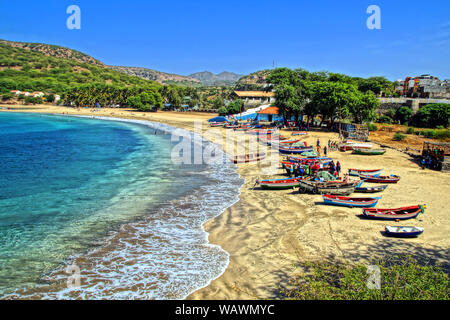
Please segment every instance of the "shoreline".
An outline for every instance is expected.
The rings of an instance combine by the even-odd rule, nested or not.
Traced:
[[[408,240],[384,238],[380,232],[387,225],[396,223],[390,222],[361,220],[356,216],[361,211],[357,209],[343,208],[320,205],[320,196],[299,194],[293,190],[281,191],[264,191],[252,188],[260,173],[256,164],[238,165],[238,173],[245,181],[240,190],[239,200],[216,217],[203,224],[209,243],[218,245],[230,255],[230,262],[224,273],[205,287],[189,295],[186,299],[273,299],[279,297],[277,287],[296,273],[294,264],[312,260],[368,262],[382,256],[406,253],[426,256],[448,264],[450,243],[450,214],[446,197],[450,192],[449,174],[421,169],[410,161],[409,156],[395,150],[388,150],[385,156],[375,157],[354,156],[348,153],[330,152],[329,156],[341,162],[344,170],[352,167],[370,169],[384,168],[383,174],[399,174],[402,178],[399,184],[390,186],[382,195],[379,207],[396,207],[404,205],[427,203],[428,209],[424,215],[404,224],[425,227],[425,233],[420,238]],[[204,122],[213,114],[160,112],[147,114],[123,109],[106,109],[99,113],[62,107],[42,106],[34,112],[64,112],[64,115],[115,116],[160,122],[192,131],[194,127],[192,121],[200,119]],[[328,139],[337,140],[337,134],[325,132],[311,132],[306,141],[312,146],[319,137],[324,145]]]
[[[238,188],[232,195],[229,202],[206,209],[209,213],[198,227],[201,231],[201,246],[209,247],[211,252],[218,250],[222,252],[221,255],[226,256],[226,263],[212,278],[206,277],[207,284],[199,283],[198,287],[185,294],[182,298],[176,299],[184,300],[191,294],[208,286],[213,281],[221,276],[225,271],[229,264],[229,253],[224,250],[220,245],[208,242],[209,233],[204,228],[205,223],[221,214],[229,207],[239,201],[239,196],[240,192]],[[53,116],[80,118],[123,123],[135,125],[157,130],[166,134],[177,131],[176,133],[183,136],[192,134],[197,135],[197,133],[189,131],[185,129],[166,124],[161,122],[157,122],[146,120],[94,115],[67,114],[48,112],[39,112],[38,114]],[[92,248],[84,254],[78,254],[74,256],[68,257],[68,261],[76,261],[80,259],[84,260],[84,256],[90,256],[100,249],[97,248]],[[150,222],[148,218],[143,217],[142,221],[126,223],[120,226],[120,230],[124,228],[133,228],[135,224],[145,224]],[[117,233],[104,239],[104,244],[101,246],[100,251],[104,248],[110,246],[112,241],[121,231],[117,231]],[[242,179],[237,172],[237,168],[233,168],[234,164],[230,163],[227,167],[233,170],[237,177],[232,180]],[[180,198],[170,200],[171,203],[183,202],[189,196],[187,195]],[[49,273],[57,275],[62,272],[59,267]],[[207,188],[208,184],[205,184],[194,192],[200,192],[200,189]],[[49,291],[48,299],[55,294],[55,292]],[[205,201],[197,199],[196,206]],[[216,261],[218,266],[223,262]],[[22,112],[26,114],[34,114],[29,112]],[[213,179],[213,177],[208,175],[208,179]],[[65,294],[56,292],[56,296],[57,295]],[[164,206],[157,210],[164,210]],[[210,264],[206,264],[211,268]],[[62,288],[62,292],[66,291]],[[37,289],[38,293],[41,290]]]

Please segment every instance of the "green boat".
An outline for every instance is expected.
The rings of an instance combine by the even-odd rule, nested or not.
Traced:
[[[353,154],[364,155],[382,155],[386,153],[386,150],[384,149],[369,149],[357,148],[353,148]]]

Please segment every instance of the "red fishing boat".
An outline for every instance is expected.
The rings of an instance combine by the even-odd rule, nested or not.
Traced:
[[[403,207],[392,209],[378,209],[372,208],[363,210],[363,215],[368,218],[374,219],[391,220],[405,220],[415,218],[420,214],[425,212],[426,205],[414,205],[416,206]]]
[[[253,154],[239,155],[234,157],[233,160],[234,163],[242,163],[257,162],[267,157],[266,153],[256,153],[258,154]]]
[[[365,182],[374,183],[397,183],[399,180],[400,182],[400,177],[395,175],[385,176],[375,176],[363,175],[359,175],[360,179],[365,180]]]

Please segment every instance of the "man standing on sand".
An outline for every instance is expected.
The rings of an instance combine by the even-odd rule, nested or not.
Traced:
[[[341,169],[341,165],[339,161],[338,161],[336,165],[336,170],[338,174],[339,177],[340,175]]]
[[[321,156],[320,152],[321,148],[320,145],[317,145],[317,153],[320,158],[320,154]]]
[[[327,154],[327,146],[325,146],[324,149],[324,155],[326,158]]]

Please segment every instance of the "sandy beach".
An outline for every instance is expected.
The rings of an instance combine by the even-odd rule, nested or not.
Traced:
[[[384,169],[383,175],[395,174],[401,176],[400,183],[390,185],[386,191],[378,195],[383,197],[377,207],[397,207],[420,204],[428,205],[425,214],[403,223],[367,220],[358,217],[362,209],[343,208],[323,205],[321,196],[301,194],[296,190],[268,191],[255,188],[255,182],[261,175],[258,164],[238,164],[238,173],[246,180],[241,189],[240,201],[230,207],[221,215],[205,224],[205,229],[209,234],[209,241],[220,246],[230,254],[230,263],[225,273],[208,286],[190,295],[189,299],[262,299],[279,297],[279,285],[286,281],[298,271],[294,264],[310,260],[328,261],[345,260],[368,263],[381,257],[398,254],[407,254],[439,261],[448,266],[450,262],[450,210],[448,206],[450,190],[450,173],[422,170],[407,154],[388,148],[385,155],[376,157],[353,155],[349,152],[330,151],[327,155],[341,162],[344,173],[349,168],[372,169]],[[204,130],[210,129],[206,121],[215,114],[167,112],[144,113],[123,109],[103,109],[97,112],[87,109],[79,109],[51,106],[1,106],[11,108],[0,110],[11,112],[30,112],[117,117],[155,121],[194,131],[194,121],[202,121]],[[381,233],[386,225],[413,225],[425,228],[424,234],[416,239],[397,239],[387,238]],[[305,140],[310,145],[314,145],[318,138],[324,146],[330,140],[338,140],[338,133],[311,132]],[[273,178],[283,178],[284,172],[279,168],[279,175]],[[287,130],[283,135],[290,136]],[[224,141],[213,141],[220,144]]]

